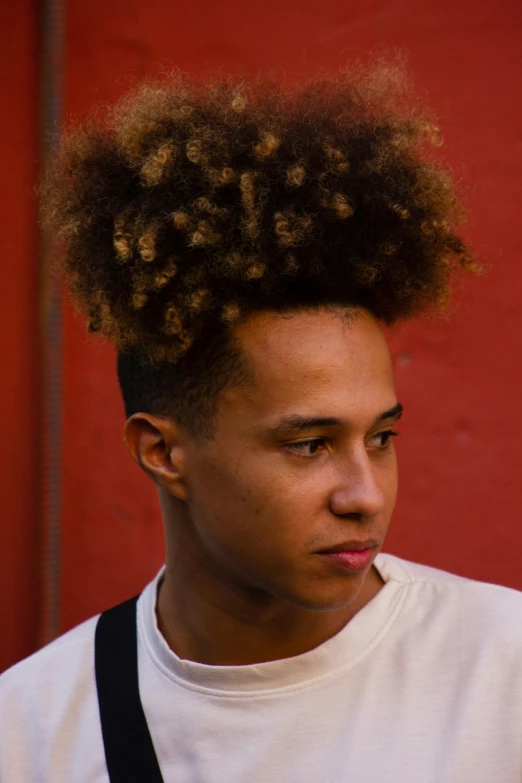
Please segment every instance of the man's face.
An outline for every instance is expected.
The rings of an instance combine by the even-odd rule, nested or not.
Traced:
[[[397,486],[397,468],[391,433],[399,413],[393,383],[391,362],[385,339],[377,322],[365,311],[326,308],[286,314],[265,313],[254,316],[237,328],[236,336],[253,373],[253,384],[226,389],[219,399],[216,434],[211,441],[192,441],[186,455],[188,506],[201,559],[220,578],[256,594],[267,594],[300,607],[315,610],[334,610],[348,605],[357,598],[372,561],[382,545],[395,502]],[[354,542],[371,542],[370,557],[327,554],[325,550],[350,550]]]

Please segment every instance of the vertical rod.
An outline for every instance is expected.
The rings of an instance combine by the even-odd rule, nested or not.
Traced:
[[[62,382],[62,306],[60,283],[48,272],[51,249],[50,239],[40,235],[40,313],[41,417],[41,467],[40,526],[41,540],[40,578],[41,590],[39,644],[46,644],[60,633],[61,512]],[[40,167],[47,166],[54,152],[61,128],[64,56],[64,24],[65,0],[40,0],[40,134]]]

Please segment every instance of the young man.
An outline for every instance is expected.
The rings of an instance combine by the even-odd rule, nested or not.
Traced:
[[[91,619],[4,674],[0,681],[0,780],[4,783],[101,783],[123,781],[186,783],[337,783],[354,780],[370,783],[519,783],[522,778],[522,596],[511,589],[476,583],[381,552],[396,497],[397,475],[393,438],[402,409],[394,390],[390,358],[381,326],[445,302],[453,272],[470,265],[466,248],[454,231],[458,209],[449,177],[424,151],[425,141],[436,141],[436,129],[413,107],[396,72],[383,70],[364,75],[349,71],[293,89],[274,84],[219,81],[200,85],[176,75],[166,84],[141,88],[95,124],[68,136],[43,192],[48,221],[65,242],[64,270],[91,326],[116,342],[120,383],[126,409],[125,442],[132,457],[156,484],[166,529],[166,567],[135,601]]]

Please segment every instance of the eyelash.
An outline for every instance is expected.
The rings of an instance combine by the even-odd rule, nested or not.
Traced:
[[[326,438],[316,438],[303,441],[292,444],[288,444],[286,448],[296,455],[303,451],[305,447],[311,444],[324,444]],[[389,447],[392,437],[396,437],[400,434],[396,431],[388,430],[377,434],[371,438],[386,437],[386,442],[382,445],[376,448],[380,451],[384,451]],[[300,456],[309,459],[315,457],[317,453],[309,455],[301,454]]]

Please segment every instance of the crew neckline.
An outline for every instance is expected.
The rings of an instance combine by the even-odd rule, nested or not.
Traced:
[[[315,648],[299,655],[279,660],[253,664],[228,666],[203,664],[178,657],[169,647],[158,626],[156,612],[157,589],[164,572],[164,566],[158,573],[153,581],[146,586],[138,601],[138,634],[141,642],[153,662],[167,678],[186,688],[216,695],[233,696],[250,695],[266,695],[313,686],[354,666],[376,646],[386,633],[399,612],[405,592],[403,588],[408,580],[397,558],[380,552],[374,563],[385,583],[377,595],[356,614],[338,633]]]

